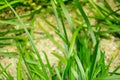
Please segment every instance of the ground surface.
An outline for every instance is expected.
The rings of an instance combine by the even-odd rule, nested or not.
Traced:
[[[37,33],[33,34],[35,35],[35,39],[37,39],[33,41],[35,42],[37,48],[39,51],[41,55],[43,60],[45,59],[44,56],[43,51],[45,51],[47,53],[49,60],[51,64],[51,65],[55,65],[57,62],[58,61],[57,58],[52,55],[51,52],[56,51],[59,55],[60,53],[60,51],[58,49],[49,39],[43,38],[45,34],[36,26],[35,33],[36,31],[36,29],[38,33]],[[112,38],[108,40],[109,39],[101,39],[101,48],[104,52],[105,51],[106,58],[105,58],[107,63],[108,61],[109,63],[111,56],[112,58],[112,54],[117,50],[118,50],[117,55],[112,64],[111,65],[110,71],[113,71],[115,67],[119,65],[120,63],[120,47],[119,49],[120,45],[120,39],[113,37],[115,36],[109,36]],[[11,63],[11,65],[8,69],[9,72],[15,77],[16,77],[16,71],[17,61],[18,63],[17,59],[13,58],[9,58],[5,57],[6,58],[2,58],[1,57],[0,62],[3,66],[5,66]],[[51,35],[53,35],[58,42],[60,42],[59,38],[57,37],[56,36],[54,32],[54,31],[51,30],[51,29],[47,29],[50,31]],[[5,50],[10,51],[14,51],[12,52],[16,51],[15,47],[14,46],[12,47],[5,47]],[[41,25],[44,26],[48,26],[46,23],[39,18],[37,20],[41,21],[40,22],[42,21]],[[51,22],[53,22],[54,21],[52,17],[48,17]],[[37,34],[39,33],[43,33],[41,34]]]
[[[35,32],[39,32],[37,33],[34,33],[36,41],[35,39],[34,41],[35,43],[37,48],[42,56],[43,61],[44,60],[43,51],[45,51],[47,53],[49,60],[51,64],[51,65],[55,65],[57,62],[58,61],[57,58],[54,57],[51,53],[51,52],[55,51],[59,54],[61,54],[57,47],[52,43],[49,39],[43,38],[45,34],[44,33],[44,32],[40,30],[36,24],[35,23],[36,30],[35,28]],[[105,56],[106,54],[105,60],[106,58],[106,63],[108,63],[109,62],[111,57],[112,57],[112,53],[113,55],[116,50],[117,52],[117,54],[112,64],[111,65],[110,71],[113,71],[116,66],[119,65],[120,65],[120,39],[115,37],[111,35],[110,34],[111,39],[101,39],[101,43],[100,43],[102,51],[105,51]],[[11,65],[8,69],[8,70],[13,76],[14,77],[16,78],[16,66],[18,61],[16,61],[18,60],[14,58],[10,58],[4,57],[6,58],[2,58],[1,57],[0,62],[3,66],[5,66],[11,63]],[[37,16],[36,15],[36,20],[40,20],[38,21],[41,22],[41,25],[47,27],[49,26],[43,21],[42,20],[42,19]],[[59,38],[57,37],[56,36],[53,30],[52,32],[52,29],[48,28],[47,28],[57,41],[60,42]],[[16,49],[13,45],[13,47],[5,47],[5,51],[14,51],[12,52],[16,51]],[[47,17],[50,22],[55,23],[55,19],[51,16],[49,16]],[[110,4],[114,6],[114,4],[111,4],[110,2]],[[41,34],[37,34],[39,33],[43,33]]]

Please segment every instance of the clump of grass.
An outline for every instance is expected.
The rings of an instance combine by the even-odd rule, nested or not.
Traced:
[[[59,59],[59,61],[57,67],[54,67],[50,65],[48,58],[45,52],[44,51],[45,58],[47,63],[45,65],[41,57],[41,56],[34,43],[33,38],[30,33],[24,22],[22,21],[20,17],[13,8],[10,3],[9,3],[5,0],[5,2],[11,9],[15,15],[18,20],[18,22],[12,22],[11,20],[7,21],[8,20],[5,21],[1,20],[0,23],[18,25],[22,27],[22,29],[17,30],[15,29],[11,31],[1,32],[2,34],[0,37],[1,40],[7,40],[12,39],[15,41],[15,45],[18,51],[18,55],[17,59],[19,60],[17,66],[17,79],[20,80],[24,79],[25,80],[29,79],[32,80],[113,80],[120,79],[120,75],[115,74],[118,69],[119,71],[119,66],[111,73],[109,73],[109,69],[111,62],[110,60],[109,66],[105,64],[105,55],[100,48],[100,35],[95,33],[101,33],[101,30],[93,30],[93,28],[88,19],[88,17],[84,11],[81,5],[81,4],[82,3],[77,0],[73,0],[74,6],[75,6],[75,10],[78,9],[80,14],[76,14],[77,16],[82,15],[83,18],[85,22],[85,26],[82,24],[78,24],[73,22],[67,8],[66,7],[63,0],[51,0],[50,3],[52,7],[53,12],[54,12],[57,25],[57,27],[48,22],[46,19],[42,19],[45,20],[53,28],[57,35],[62,41],[62,43],[58,43],[50,34],[49,31],[47,31],[45,27],[41,25],[39,21],[36,20],[37,23],[40,29],[41,29],[46,33],[47,37],[48,38],[60,49],[63,54],[62,56],[54,52],[55,53],[51,53]],[[1,64],[0,66],[0,72],[3,77],[2,79],[14,80],[13,79],[13,78],[6,70],[9,66],[9,65],[4,68]],[[91,0],[89,0],[90,4],[97,10],[98,10],[99,14],[96,14],[98,17],[102,15],[102,16],[106,17],[106,14],[102,14],[102,9]],[[64,21],[67,21],[69,29],[70,29],[72,35],[73,36],[69,39],[66,26],[65,25]],[[105,19],[106,23],[112,27],[111,29],[113,29],[117,31],[116,28],[113,28],[113,24],[109,19]],[[15,37],[6,37],[3,35],[9,34],[11,33],[16,33]],[[21,37],[21,35],[17,33],[26,33],[27,38]],[[30,43],[32,47],[27,46],[27,43]],[[76,19],[77,23],[82,21]],[[11,57],[7,54],[3,56],[7,56]],[[39,14],[43,17],[44,17],[43,14]],[[105,24],[101,24],[105,26],[107,25]],[[99,25],[95,25],[96,28]],[[36,54],[37,58],[34,58]],[[23,64],[25,64],[25,67],[23,67]],[[7,43],[4,44],[8,45]],[[34,19],[33,22],[34,24]],[[11,55],[14,56],[16,55]]]
[[[91,9],[89,10],[93,12],[95,16],[91,16],[97,19],[96,20],[98,23],[94,25],[94,26],[98,27],[96,26],[100,27],[100,29],[106,28],[107,29],[103,31],[102,29],[99,34],[101,34],[101,35],[106,33],[110,33],[115,34],[119,37],[119,30],[120,32],[119,28],[120,18],[119,20],[120,16],[119,14],[120,8],[120,7],[117,7],[118,6],[120,5],[116,5],[116,11],[115,8],[113,11],[112,6],[109,5],[108,1],[104,0],[105,1],[101,1],[103,6],[99,6],[101,5],[95,3],[94,1],[90,0],[89,1],[89,2],[91,5],[95,10],[94,11]]]

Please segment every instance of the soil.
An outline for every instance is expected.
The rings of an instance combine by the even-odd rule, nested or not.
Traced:
[[[38,50],[39,50],[40,54],[42,57],[43,61],[45,61],[44,55],[43,52],[44,51],[46,52],[48,57],[51,64],[52,65],[56,65],[56,64],[58,61],[59,60],[50,53],[55,51],[59,54],[62,54],[58,48],[48,39],[44,38],[45,35],[43,31],[42,31],[37,27],[39,26],[35,24],[35,31],[34,31],[35,33],[34,34],[35,38],[34,43],[35,43]],[[105,56],[106,64],[108,64],[108,63],[115,52],[117,53],[115,58],[112,63],[110,69],[110,71],[113,71],[116,66],[120,65],[120,39],[113,36],[114,35],[109,35],[111,39],[101,39],[100,45],[102,50],[103,51],[105,52]],[[14,58],[3,57],[5,58],[0,58],[0,63],[4,66],[8,66],[6,65],[11,64],[9,68],[7,70],[11,75],[12,73],[12,75],[16,80],[16,72],[17,74],[16,68],[18,60]],[[41,24],[42,26],[46,26],[47,30],[49,30],[51,34],[52,35],[53,35],[55,39],[59,42],[61,42],[57,36],[56,36],[54,31],[50,28],[48,28],[48,26],[40,17],[39,19],[37,15],[36,17],[36,21],[37,20],[42,23]],[[16,48],[14,46],[10,47],[12,46],[8,47],[10,46],[6,47],[2,50],[7,51],[16,52]],[[49,21],[55,24],[55,20],[53,16],[48,16],[48,18],[47,16],[48,20],[51,20]],[[91,22],[93,23],[96,21]],[[41,33],[43,34],[38,34]],[[111,5],[113,5],[112,3]]]
[[[37,29],[37,32],[39,32],[34,34],[35,35],[35,39],[34,41],[36,46],[40,53],[42,57],[43,61],[45,61],[44,55],[43,52],[44,51],[46,52],[48,57],[51,64],[52,65],[54,65],[55,66],[58,61],[59,60],[50,53],[55,51],[59,54],[61,54],[61,53],[57,47],[48,39],[44,38],[44,34],[45,36],[44,32],[42,32],[36,25],[35,33]],[[119,50],[114,60],[113,61],[112,65],[111,63],[110,71],[113,71],[116,66],[120,65],[120,49],[119,49],[120,45],[120,39],[117,38],[111,35],[110,34],[111,39],[101,39],[101,47],[102,51],[105,51],[105,56],[106,62],[107,64],[110,60],[110,59],[116,50]],[[16,80],[16,72],[17,74],[16,68],[18,60],[14,58],[9,58],[5,57],[0,59],[0,63],[4,66],[8,66],[6,65],[11,64],[9,68],[7,69],[10,74],[12,74],[12,75]],[[14,52],[16,51],[16,49],[13,45],[11,48],[11,46],[9,47],[5,47],[5,51],[9,51]],[[60,42],[59,38],[55,35],[54,31],[51,30],[51,29],[47,29],[50,31],[51,35],[53,35],[58,42]],[[47,26],[45,27],[49,26],[39,18],[36,19],[40,21],[40,22],[42,21],[41,25],[43,26]],[[52,17],[48,17],[49,20],[54,21]],[[41,34],[37,34],[39,33],[43,33]]]

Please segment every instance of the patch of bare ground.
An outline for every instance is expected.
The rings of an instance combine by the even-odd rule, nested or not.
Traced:
[[[36,46],[39,51],[41,56],[42,56],[43,61],[45,61],[44,55],[43,52],[44,51],[46,52],[49,60],[51,64],[52,65],[56,65],[58,61],[59,60],[50,53],[55,52],[62,55],[62,54],[59,49],[59,48],[54,45],[56,44],[53,44],[50,40],[45,37],[46,35],[38,26],[36,23],[36,21],[34,26],[35,26],[34,34],[35,38],[34,42]],[[101,46],[101,50],[105,52],[105,56],[106,64],[109,64],[107,63],[111,60],[110,59],[114,54],[116,51],[116,56],[111,65],[110,70],[111,71],[113,71],[116,67],[116,66],[120,65],[120,39],[117,38],[111,35],[110,34],[111,39],[101,39],[100,46]],[[14,58],[10,58],[4,57],[5,58],[0,58],[0,63],[4,66],[8,66],[6,65],[11,64],[9,68],[6,70],[11,73],[9,74],[13,74],[12,75],[16,80],[17,75],[16,75],[17,73],[16,68],[18,60]],[[36,20],[40,22],[43,27],[50,32],[50,33],[55,39],[58,43],[61,43],[61,40],[59,38],[51,28],[49,28],[49,25],[44,22],[40,17],[39,19],[37,15],[36,17],[38,18]],[[56,24],[55,21],[56,20],[52,17],[54,16],[49,15],[46,17],[51,23]],[[14,47],[5,47],[7,48],[3,51],[11,51],[15,52],[16,50],[16,48]],[[97,23],[95,21],[95,20],[91,20],[91,24]],[[89,11],[85,10],[88,15],[92,15]],[[110,5],[114,6],[113,5],[113,4],[110,3]],[[68,34],[70,34],[69,31],[68,29]],[[71,37],[71,36],[72,35],[68,36]]]
[[[37,48],[38,49],[43,60],[44,62],[45,60],[43,52],[44,51],[46,52],[49,60],[52,66],[53,64],[55,67],[56,63],[57,65],[58,59],[50,53],[55,52],[62,55],[62,54],[59,49],[59,48],[54,45],[56,44],[53,44],[50,40],[45,37],[47,35],[41,30],[40,29],[36,23],[35,22],[35,27],[34,34],[35,38],[34,42]],[[101,44],[100,42],[101,48],[101,50],[105,52],[105,57],[106,55],[105,59],[107,64],[110,60],[110,59],[115,52],[117,50],[118,50],[117,53],[117,54],[111,65],[110,70],[111,71],[113,71],[116,67],[117,66],[120,64],[120,48],[119,50],[120,44],[120,39],[117,38],[111,35],[110,34],[111,39],[101,39]],[[6,65],[11,64],[9,68],[7,69],[10,74],[12,74],[12,75],[16,80],[16,75],[17,73],[16,68],[18,60],[14,58],[9,58],[5,57],[0,59],[0,63],[4,66],[8,66]],[[58,43],[61,43],[61,40],[57,36],[53,30],[43,21],[42,20],[40,17],[39,19],[37,15],[37,21],[39,21],[44,28],[50,32],[50,33],[55,39]],[[15,52],[16,50],[16,48],[14,47],[6,47],[5,49],[6,51],[10,51]],[[54,18],[49,16],[50,17],[46,17],[50,20],[50,22],[54,23],[52,22],[56,23],[55,22]]]
[[[115,37],[111,35],[110,34],[111,39],[101,39],[101,50],[105,52],[105,56],[106,64],[108,64],[108,63],[113,56],[114,58],[110,66],[111,66],[109,70],[110,72],[114,70],[116,67],[120,65],[120,39]],[[118,71],[119,73],[120,71],[120,70]]]

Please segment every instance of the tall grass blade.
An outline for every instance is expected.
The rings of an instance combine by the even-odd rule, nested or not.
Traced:
[[[70,27],[71,32],[75,31],[74,30],[74,25],[68,11],[64,4],[62,0],[58,0],[58,2],[59,2],[65,16],[67,20]]]
[[[45,79],[48,80],[49,80],[45,67],[45,66],[42,60],[40,54],[39,56],[39,52],[36,47],[33,40],[26,27],[18,15],[9,3],[5,0],[5,1],[7,4],[11,9],[14,13],[20,23],[23,27],[28,37],[28,39],[29,39],[31,44],[34,49],[37,56],[39,60],[39,64],[40,63],[45,76]]]
[[[20,2],[24,0],[16,0],[18,1],[12,1],[8,3],[11,5],[12,5]],[[1,10],[5,8],[10,6],[5,4],[2,6],[0,6],[0,10]]]
[[[59,80],[63,80],[57,68],[55,68],[55,70]]]
[[[81,78],[82,80],[86,80],[86,77],[84,69],[78,56],[75,56],[75,59],[78,66],[79,70],[81,74]]]
[[[97,68],[97,64],[98,64],[101,57],[101,55],[99,47],[99,43],[98,41],[95,47],[94,53],[93,54],[91,67],[89,75],[89,78],[90,80],[94,79],[94,75]]]
[[[44,54],[47,64],[46,66],[48,67],[50,74],[50,78],[52,78],[53,70],[52,66],[51,66],[48,58],[45,52],[44,53]]]
[[[74,0],[75,3],[82,15],[82,16],[84,19],[87,25],[89,32],[90,35],[95,46],[96,43],[96,40],[95,35],[91,27],[90,23],[86,14],[82,8],[81,5],[78,0]]]
[[[20,56],[19,61],[17,67],[17,80],[22,80],[21,69],[22,62],[21,64],[22,60],[22,56]]]

